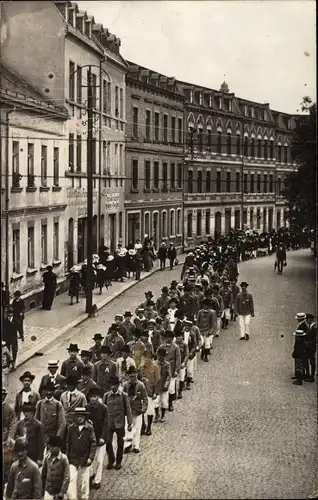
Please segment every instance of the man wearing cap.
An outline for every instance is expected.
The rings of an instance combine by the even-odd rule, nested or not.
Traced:
[[[307,333],[305,339],[305,367],[304,365],[305,371],[305,382],[314,382],[316,367],[316,357],[317,337],[316,326],[314,320],[315,318],[313,314],[307,312],[306,317],[306,321],[308,325]]]
[[[144,383],[147,392],[148,400],[148,404],[147,409],[143,418],[143,423],[141,431],[142,434],[151,435],[151,430],[153,419],[155,414],[155,410],[154,403],[158,395],[156,392],[158,389],[158,384],[160,380],[160,373],[158,365],[154,360],[153,355],[148,351],[146,351],[143,357],[138,371],[140,380]],[[147,417],[147,424],[145,421],[145,417]]]
[[[66,378],[69,376],[75,376],[79,380],[81,379],[83,370],[84,364],[77,356],[79,352],[78,344],[72,344],[72,342],[67,350],[69,354],[69,359],[63,361],[61,368],[61,374]]]
[[[173,412],[173,400],[175,399],[176,389],[176,383],[180,368],[181,364],[181,358],[179,346],[173,342],[174,332],[170,331],[167,331],[165,341],[160,347],[164,347],[166,354],[166,360],[170,363],[171,373],[171,377],[168,389],[168,410]]]
[[[130,405],[129,397],[120,387],[120,382],[118,377],[112,377],[110,381],[111,390],[104,394],[103,403],[108,407],[109,421],[109,428],[106,445],[106,449],[108,457],[108,462],[107,469],[109,470],[114,468],[115,460],[115,456],[113,448],[113,436],[115,432],[117,436],[117,452],[115,469],[120,471],[123,455],[125,431],[125,422],[127,418],[127,429],[130,433],[132,429],[132,422],[133,420]]]
[[[110,390],[110,381],[113,376],[117,376],[117,369],[116,362],[111,359],[112,350],[109,345],[104,345],[101,349],[101,360],[94,364],[93,373],[93,379],[98,386],[102,389],[102,393],[105,393]]]
[[[66,417],[66,421],[68,426],[73,423],[74,419],[74,412],[77,407],[86,407],[87,401],[85,395],[77,389],[78,381],[77,377],[71,375],[67,377],[66,381],[67,391],[63,392],[61,396],[60,401],[64,409]]]
[[[66,452],[70,466],[70,482],[67,495],[69,500],[75,500],[79,499],[84,500],[89,500],[89,487],[90,467],[94,459],[96,448],[96,439],[93,427],[88,421],[88,413],[85,407],[77,407],[74,411],[74,417],[75,421],[70,426],[67,433]]]
[[[78,384],[78,390],[83,393],[86,397],[87,398],[89,390],[94,387],[98,387],[97,386],[96,382],[92,379],[93,373],[93,369],[88,366],[84,366],[83,371],[82,380],[81,378]]]
[[[41,380],[38,393],[39,392],[41,399],[45,399],[45,387],[47,384],[49,382],[55,386],[54,397],[55,399],[60,400],[60,397],[66,388],[65,380],[66,380],[64,376],[58,373],[59,364],[58,360],[50,360],[48,363],[48,374],[44,375]]]
[[[63,500],[66,496],[69,487],[70,479],[70,471],[69,462],[67,456],[61,451],[62,447],[62,441],[61,437],[52,435],[49,439],[48,444],[50,452],[45,456],[41,473],[44,490],[44,500]]]
[[[15,413],[18,420],[22,420],[24,417],[22,410],[22,405],[25,403],[29,403],[35,405],[40,399],[40,395],[35,391],[31,387],[33,380],[34,382],[35,376],[31,372],[25,371],[19,378],[23,385],[23,389],[17,393],[15,401]]]
[[[43,427],[44,441],[45,446],[47,446],[50,436],[58,436],[62,438],[64,436],[66,424],[65,412],[61,402],[54,398],[55,388],[54,384],[48,381],[44,388],[46,397],[37,402],[35,412],[35,419],[41,423]]]
[[[254,302],[253,298],[251,294],[247,292],[248,283],[244,281],[240,283],[241,291],[237,296],[235,303],[235,312],[238,316],[239,320],[240,332],[240,340],[249,340],[250,332],[250,325],[251,317],[254,317]]]
[[[233,298],[232,291],[230,287],[230,282],[228,279],[224,279],[223,284],[223,285],[220,290],[220,296],[222,297],[224,308],[222,316],[222,328],[227,329],[228,327],[229,320],[231,319],[231,312],[230,312],[233,306]]]
[[[123,347],[122,352],[122,356],[116,360],[117,372],[117,374],[120,380],[121,385],[123,386],[124,384],[128,379],[128,373],[127,373],[130,367],[132,366],[136,368],[136,365],[134,360],[131,355],[131,344],[127,344]]]
[[[2,387],[2,419],[3,431],[7,431],[8,435],[11,439],[14,439],[17,423],[16,415],[13,408],[6,402],[6,398],[8,393],[8,390],[4,387]]]
[[[165,422],[165,413],[168,408],[169,404],[169,396],[168,391],[171,380],[171,364],[166,360],[167,352],[164,347],[160,347],[157,354],[158,358],[156,362],[159,369],[160,377],[157,388],[155,389],[155,393],[158,395],[154,403],[155,411],[155,422]]]
[[[199,311],[197,317],[196,323],[198,328],[199,328],[202,341],[201,359],[207,362],[209,361],[208,357],[212,344],[213,335],[216,331],[217,327],[217,318],[215,310],[212,310],[210,301],[207,299],[203,299],[203,307]]]
[[[100,333],[96,333],[92,338],[92,339],[95,343],[89,350],[89,351],[91,354],[91,359],[92,363],[96,363],[95,362],[100,360],[101,359],[100,354],[101,353],[102,341],[104,338]]]
[[[131,319],[133,315],[132,314],[130,311],[125,311],[124,316],[123,326],[126,328],[127,332],[127,342],[129,342],[133,340],[135,331],[135,326],[132,322]]]
[[[140,440],[143,417],[148,407],[148,395],[144,383],[138,380],[136,367],[131,366],[127,372],[129,379],[124,385],[123,389],[129,398],[132,415],[132,443],[126,448],[125,453],[132,449],[135,453],[139,453],[140,449]]]
[[[103,346],[108,346],[111,350],[111,355],[113,360],[116,361],[117,358],[120,357],[122,348],[125,344],[124,338],[120,335],[118,331],[119,327],[116,323],[113,323],[110,327],[103,343]]]
[[[108,433],[109,419],[107,406],[100,400],[101,392],[98,387],[94,387],[89,390],[88,398],[89,402],[86,408],[88,413],[88,417],[93,426],[95,434],[97,446],[95,456],[92,464],[90,468],[90,477],[93,489],[99,489],[101,484],[103,466],[106,450],[106,442]]]
[[[18,460],[13,463],[10,469],[6,493],[6,497],[9,499],[24,500],[28,499],[39,500],[43,498],[42,491],[42,482],[39,466],[27,456],[28,449],[28,445],[25,438],[17,438],[15,443],[14,450]]]
[[[35,410],[35,405],[28,403],[24,403],[22,406],[22,410],[25,417],[18,423],[15,436],[15,440],[19,437],[24,437],[27,439],[28,447],[28,457],[35,462],[40,468],[42,466],[44,450],[45,446],[44,437],[44,431],[42,423],[34,418]]]
[[[296,319],[298,320],[299,324],[296,330],[293,334],[295,338],[294,348],[292,354],[292,358],[294,359],[295,373],[294,379],[292,383],[295,385],[302,385],[304,378],[304,365],[306,357],[305,350],[305,340],[306,334],[308,330],[308,326],[306,322],[306,313],[297,313]],[[303,315],[305,320],[301,320]]]

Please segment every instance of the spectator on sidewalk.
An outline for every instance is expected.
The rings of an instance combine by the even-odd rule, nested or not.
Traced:
[[[44,429],[42,423],[35,418],[35,404],[25,403],[22,406],[22,410],[25,417],[18,423],[16,431],[15,438],[16,439],[20,437],[26,437],[28,448],[27,454],[30,459],[36,463],[40,468],[42,465],[45,446]]]
[[[48,444],[50,452],[45,456],[42,471],[42,480],[44,491],[44,500],[63,500],[66,496],[69,487],[70,479],[70,468],[67,456],[61,451],[62,447],[62,439],[58,436],[52,436],[50,438]]]
[[[8,384],[8,375],[10,371],[10,367],[12,367],[13,361],[13,359],[11,353],[7,347],[6,342],[2,341],[2,386],[7,388]]]
[[[77,344],[73,344],[71,343],[67,349],[69,354],[69,358],[62,363],[61,370],[61,374],[66,378],[70,376],[75,376],[79,380],[81,379],[83,371],[84,364],[78,357],[79,349]]]
[[[160,247],[159,247],[157,256],[160,262],[160,270],[164,270],[166,266],[167,252],[166,244],[163,242],[162,242]]]
[[[81,282],[80,271],[76,268],[72,268],[71,271],[71,275],[68,294],[70,297],[70,305],[74,305],[73,304],[74,297],[76,299],[76,303],[79,303],[79,294],[81,286]]]
[[[108,462],[107,469],[113,469],[114,465],[116,470],[120,470],[122,462],[124,445],[125,429],[125,421],[127,417],[128,428],[127,429],[130,433],[132,429],[132,415],[128,395],[122,391],[118,377],[112,377],[110,381],[111,390],[104,395],[103,402],[108,407],[109,421],[109,429],[107,439],[106,447],[108,458]],[[116,460],[113,448],[113,436],[115,432],[117,436],[117,451]]]
[[[46,271],[43,275],[43,281],[44,285],[43,298],[42,309],[47,310],[51,310],[53,303],[57,285],[57,277],[56,275],[53,271],[53,267],[51,266],[47,266]]]
[[[170,267],[170,271],[172,271],[174,266],[175,261],[177,256],[177,252],[175,248],[173,243],[170,243],[169,248],[167,252],[167,256],[169,260]]]
[[[12,357],[12,371],[14,371],[16,366],[16,362],[18,351],[18,328],[16,323],[13,317],[13,312],[12,308],[8,306],[4,311],[3,328],[3,340],[6,344],[6,345],[10,352]]]
[[[46,445],[47,447],[50,436],[58,436],[62,439],[65,433],[66,421],[65,412],[61,402],[54,398],[55,388],[54,384],[48,381],[44,388],[46,396],[36,404],[35,417],[43,426],[44,438],[45,447]]]
[[[18,378],[23,385],[23,389],[18,392],[16,396],[15,403],[15,413],[19,422],[21,420],[24,418],[22,407],[24,403],[29,403],[35,405],[40,399],[40,395],[35,391],[31,387],[33,380],[34,382],[35,376],[31,372],[26,371]]]
[[[49,381],[55,388],[54,395],[54,399],[60,400],[61,394],[65,391],[66,387],[66,378],[62,375],[58,373],[59,361],[57,360],[50,360],[48,363],[48,374],[44,375],[41,380],[38,393],[39,392],[41,399],[44,399],[46,394],[45,391],[45,387]]]
[[[13,312],[13,318],[16,323],[19,336],[20,340],[24,342],[24,324],[23,326],[24,321],[25,305],[24,301],[21,297],[21,292],[18,290],[14,292],[14,298],[11,305]]]
[[[13,463],[10,469],[6,493],[6,497],[9,499],[22,500],[30,499],[35,500],[39,500],[43,498],[42,491],[42,487],[41,474],[38,465],[27,456],[28,446],[25,438],[17,438],[14,448],[14,452],[19,459]]]

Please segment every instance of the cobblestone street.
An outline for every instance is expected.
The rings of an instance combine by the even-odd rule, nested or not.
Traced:
[[[274,256],[266,257],[240,264],[240,279],[248,280],[255,303],[255,316],[252,320],[250,342],[239,342],[238,324],[234,323],[215,340],[210,363],[200,363],[192,390],[185,394],[183,400],[176,403],[174,413],[168,414],[166,423],[155,424],[152,437],[142,437],[140,455],[126,456],[121,471],[104,471],[101,490],[91,493],[91,499],[160,499],[293,498],[307,498],[317,485],[317,384],[292,385],[293,363],[291,356],[294,339],[292,335],[296,324],[294,317],[297,311],[315,312],[315,263],[309,251],[288,252],[288,265],[281,277],[274,272]],[[66,349],[71,338],[83,348],[90,346],[93,333],[106,331],[116,313],[134,309],[143,299],[145,290],[153,290],[157,298],[163,285],[180,278],[180,268],[174,271],[159,272],[129,290],[101,310],[98,317],[69,332],[41,357],[30,360],[10,376],[10,391],[8,400],[12,403],[15,393],[20,389],[19,376],[27,368],[37,376],[33,387],[37,388],[49,358],[63,360],[67,357]]]

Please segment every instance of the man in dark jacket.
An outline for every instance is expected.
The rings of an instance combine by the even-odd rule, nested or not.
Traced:
[[[22,410],[25,417],[19,422],[17,426],[15,438],[22,437],[26,437],[28,445],[28,457],[40,467],[42,466],[43,461],[43,457],[45,445],[44,438],[44,431],[42,423],[34,418],[35,410],[35,405],[27,403],[22,404]]]
[[[53,267],[51,266],[47,266],[46,271],[43,275],[43,281],[44,285],[43,298],[42,309],[49,310],[51,310],[56,290],[57,284],[57,277],[55,273],[53,271]]]
[[[316,326],[314,320],[315,319],[313,314],[307,313],[306,316],[306,322],[309,326],[306,336],[304,340],[305,344],[305,367],[304,365],[305,371],[305,376],[304,380],[307,382],[314,382],[315,373],[316,369],[316,357],[317,339],[317,335]]]
[[[176,259],[177,255],[176,249],[175,248],[173,244],[174,243],[170,243],[169,250],[168,248],[167,256],[169,260],[170,266],[170,270],[173,270],[174,263]]]
[[[127,393],[129,398],[133,421],[132,422],[132,443],[125,450],[126,453],[132,449],[135,453],[139,453],[140,449],[140,440],[142,424],[142,417],[145,413],[147,409],[148,405],[148,397],[146,389],[144,383],[137,379],[137,370],[135,367],[131,366],[128,370],[129,379],[124,385],[123,389],[125,393]]]
[[[89,402],[86,408],[88,413],[88,417],[93,426],[95,434],[97,447],[93,462],[90,468],[90,473],[93,489],[99,489],[101,484],[102,475],[104,459],[106,451],[106,445],[109,423],[109,419],[107,406],[100,401],[101,391],[97,386],[90,389],[88,395]]]
[[[158,255],[157,255],[160,262],[160,270],[164,270],[166,265],[167,253],[167,249],[165,243],[163,242],[158,250]]]
[[[7,307],[4,311],[3,330],[3,338],[12,356],[12,370],[15,370],[16,361],[18,352],[18,329],[17,324],[13,317],[13,311],[11,307]]]
[[[276,252],[277,269],[277,273],[280,274],[282,274],[283,273],[284,263],[286,263],[287,256],[286,255],[286,250],[283,244],[281,242]]]
[[[23,342],[24,340],[24,331],[23,324],[24,320],[25,306],[24,301],[21,297],[21,292],[18,290],[14,292],[14,299],[11,306],[13,311],[13,318],[17,325],[18,333],[19,333],[19,337]]]
[[[112,349],[107,345],[101,347],[101,360],[94,364],[93,373],[93,379],[96,383],[102,390],[103,394],[110,390],[110,381],[112,377],[117,376],[117,367],[115,362],[111,358]]]

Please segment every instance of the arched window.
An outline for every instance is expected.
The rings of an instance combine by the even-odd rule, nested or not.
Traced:
[[[207,171],[206,174],[206,193],[210,193],[211,191],[211,171]]]
[[[240,133],[237,133],[236,138],[236,155],[240,156],[241,154],[241,138]]]
[[[197,193],[202,193],[202,172],[200,169],[197,173]]]
[[[174,237],[175,235],[175,211],[176,210],[172,209],[170,211],[170,221],[169,223],[170,227],[169,229],[170,237]]]
[[[220,154],[222,153],[222,132],[218,130],[217,133],[217,153]]]
[[[232,144],[231,139],[231,132],[228,131],[227,134],[227,155],[231,155]]]
[[[151,234],[150,225],[150,214],[149,212],[145,212],[144,217],[144,234],[150,235]]]
[[[182,234],[181,227],[181,208],[177,209],[176,220],[176,234],[178,235]]]
[[[193,219],[192,212],[188,212],[187,215],[187,237],[190,238],[192,237],[193,233]]]
[[[167,213],[165,209],[163,212],[162,210],[162,237],[167,237]]]

